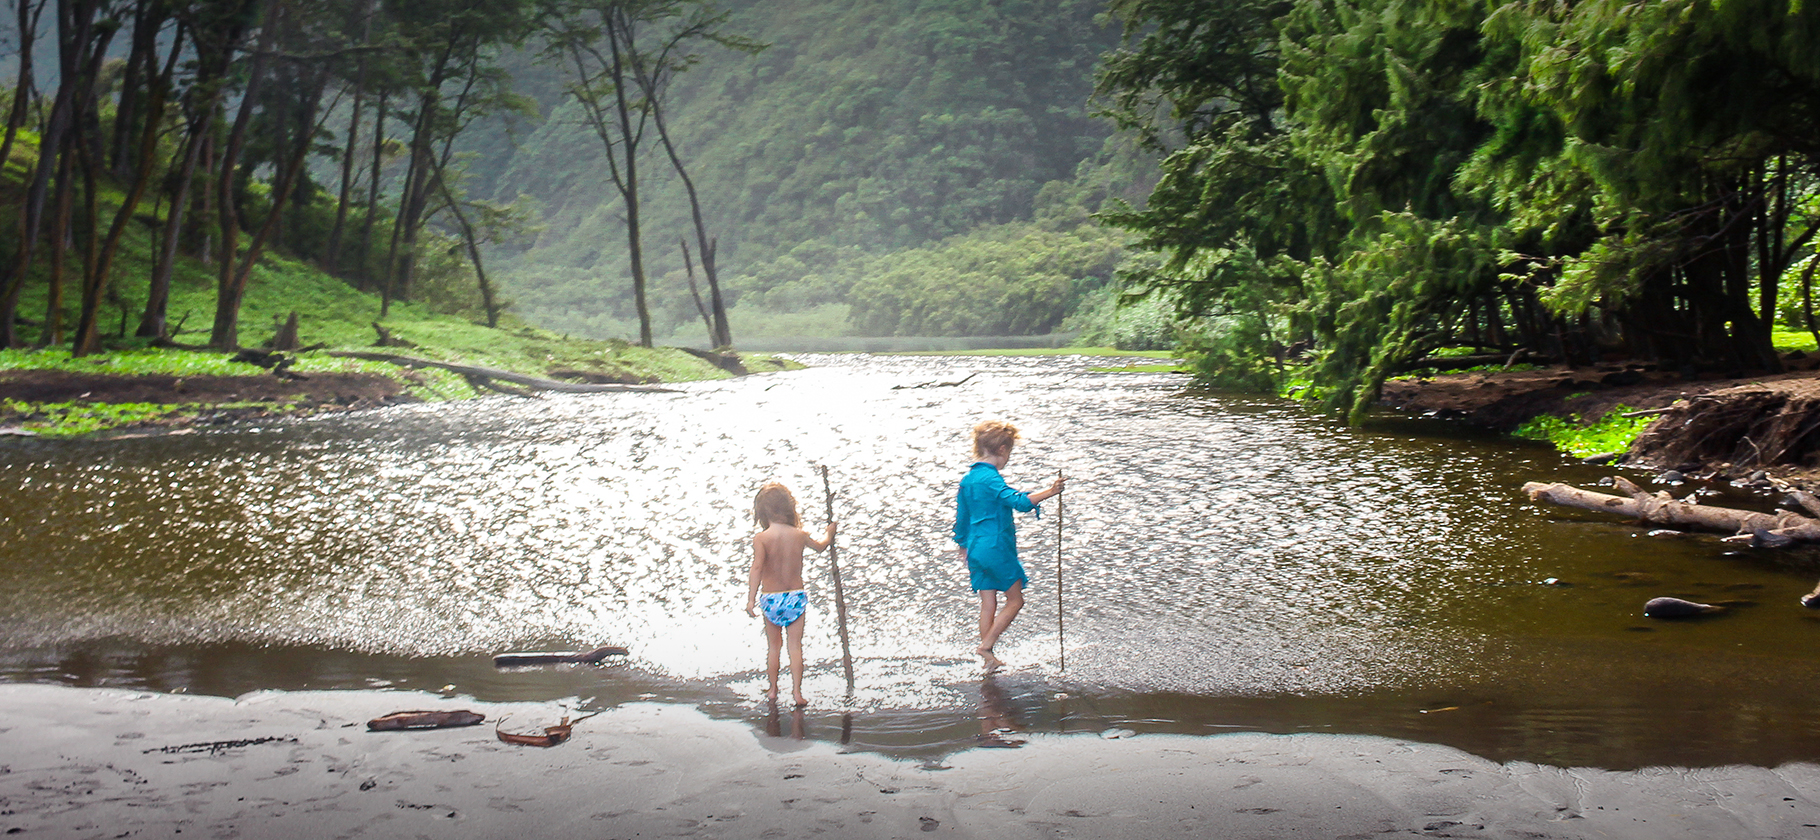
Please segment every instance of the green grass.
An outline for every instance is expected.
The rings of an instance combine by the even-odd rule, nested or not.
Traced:
[[[1622,415],[1636,410],[1628,406],[1614,406],[1602,419],[1588,425],[1578,414],[1566,419],[1552,415],[1538,415],[1517,428],[1513,434],[1520,438],[1548,441],[1559,450],[1578,457],[1627,451],[1634,439],[1656,418],[1652,416],[1626,417]]]
[[[1775,348],[1780,352],[1800,351],[1806,353],[1812,353],[1816,351],[1816,344],[1813,334],[1805,330],[1793,330],[1778,328],[1773,331],[1772,342]]]
[[[235,403],[226,404],[62,403],[28,403],[12,400],[0,400],[0,415],[15,414],[20,416],[19,428],[43,437],[56,438],[72,437],[129,426],[146,424],[165,419],[192,416],[206,412],[246,408],[261,408],[277,412],[288,411],[295,407],[289,404]]]

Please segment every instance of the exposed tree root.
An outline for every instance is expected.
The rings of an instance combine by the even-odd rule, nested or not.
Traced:
[[[1627,461],[1670,467],[1692,464],[1712,465],[1729,464],[1733,470],[1786,466],[1820,468],[1820,389],[1810,380],[1798,383],[1745,386],[1696,396],[1671,406],[1632,444]]]

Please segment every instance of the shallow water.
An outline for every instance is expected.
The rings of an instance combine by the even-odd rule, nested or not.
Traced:
[[[684,386],[681,393],[477,400],[135,440],[0,443],[0,678],[230,694],[260,689],[406,687],[490,700],[564,699],[583,708],[651,698],[693,703],[766,729],[933,760],[993,729],[1212,732],[1249,729],[1377,734],[1447,743],[1494,759],[1620,767],[1820,760],[1820,725],[1810,713],[1820,622],[1794,600],[1813,585],[1808,557],[1734,551],[1712,539],[1657,540],[1622,522],[1531,504],[1517,490],[1525,480],[1592,481],[1602,474],[1539,447],[1467,434],[1440,424],[1388,419],[1354,430],[1278,401],[1198,392],[1180,375],[1093,372],[1097,359],[813,356],[806,371]],[[1013,486],[1039,488],[1059,469],[1071,477],[1061,524],[1067,670],[1060,669],[1056,601],[1057,516],[1019,520],[1031,602],[998,651],[1015,668],[986,682],[969,656],[976,605],[948,538],[953,486],[967,466],[968,427],[987,416],[1013,419],[1026,436],[1006,473]],[[824,563],[812,563],[808,693],[818,702],[797,720],[761,704],[763,636],[743,611],[752,493],[767,478],[792,486],[812,529],[825,519],[819,464],[831,468],[858,690],[847,702]],[[508,649],[589,647],[610,641],[635,654],[614,666],[494,671],[489,654]],[[1687,624],[1643,620],[1640,605],[1656,595],[1738,602],[1728,614]]]

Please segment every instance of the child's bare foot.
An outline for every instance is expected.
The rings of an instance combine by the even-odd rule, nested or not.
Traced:
[[[778,690],[775,688],[771,688],[763,693],[763,698],[774,703],[778,700]]]
[[[795,706],[800,708],[809,705],[809,701],[800,693],[796,693],[794,697]]]
[[[991,648],[983,647],[976,648],[975,654],[981,656],[986,672],[991,673],[1003,667],[1003,663],[994,654]]]

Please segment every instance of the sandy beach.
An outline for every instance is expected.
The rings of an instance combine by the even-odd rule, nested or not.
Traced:
[[[1820,766],[1804,763],[1780,767],[1656,768],[1625,772],[1494,763],[1450,748],[1374,737],[1252,734],[1122,737],[1027,734],[1022,748],[964,750],[934,765],[841,751],[836,743],[790,740],[787,712],[781,738],[676,705],[637,704],[616,708],[576,725],[573,739],[550,749],[510,745],[496,739],[493,722],[503,717],[506,731],[534,732],[566,714],[559,704],[487,704],[400,691],[263,692],[235,699],[34,685],[0,685],[0,833],[31,837],[541,837],[1115,837],[1328,838],[1385,836],[1571,838],[1820,838]],[[482,726],[409,732],[368,732],[364,721],[395,710],[461,708],[488,715]]]

